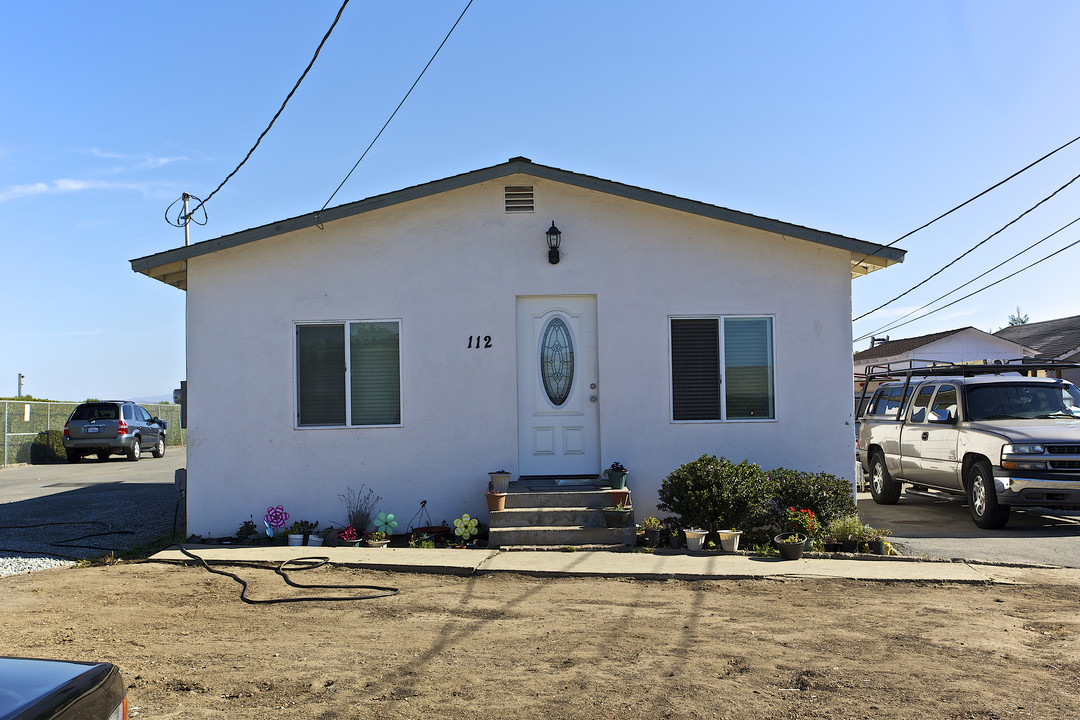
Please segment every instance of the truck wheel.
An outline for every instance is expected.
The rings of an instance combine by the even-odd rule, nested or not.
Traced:
[[[66,450],[66,458],[69,463],[79,463],[83,455],[77,451],[73,450]]]
[[[152,452],[153,457],[158,458],[164,457],[166,446],[164,436],[160,436]]]
[[[884,456],[881,452],[877,451],[870,458],[870,492],[876,503],[887,505],[896,504],[900,496],[901,484],[892,479],[887,469]]]
[[[1007,523],[1010,512],[1010,507],[998,504],[991,466],[984,459],[972,464],[967,473],[966,486],[969,511],[973,521],[976,526],[983,529],[1003,529]]]
[[[131,448],[126,452],[126,456],[129,461],[134,462],[138,461],[141,455],[141,439],[137,436],[133,438]]]

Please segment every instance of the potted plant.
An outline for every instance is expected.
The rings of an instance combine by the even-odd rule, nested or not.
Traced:
[[[618,490],[625,488],[628,472],[624,466],[618,462],[614,462],[609,469],[605,470],[604,475],[609,481],[612,489]]]
[[[258,535],[259,531],[254,523],[253,518],[243,522],[236,533],[236,537],[242,541],[247,542],[254,536]]]
[[[886,555],[886,544],[885,537],[891,534],[891,531],[887,529],[876,529],[867,524],[863,526],[862,542],[869,553],[882,555]]]
[[[609,506],[601,509],[605,519],[605,525],[609,528],[619,528],[626,527],[633,508],[625,504],[624,506]]]
[[[316,543],[309,543],[312,534],[318,526],[318,522],[312,523],[308,521],[299,520],[294,522],[289,527],[287,531],[288,535],[288,545],[294,546],[307,545]],[[321,544],[321,538],[318,538],[318,544]]]
[[[366,547],[377,548],[384,548],[389,544],[389,540],[387,534],[381,531],[373,531],[365,534],[364,544]]]
[[[703,551],[705,538],[709,531],[699,528],[687,528],[683,531],[686,538],[687,546],[688,551],[695,552]]]
[[[774,537],[774,541],[779,551],[782,558],[786,560],[792,560],[801,558],[804,552],[808,537],[802,533],[794,532],[785,532]]]
[[[507,493],[511,475],[508,471],[502,470],[487,473],[490,475],[490,486],[493,491],[497,493]]]
[[[485,493],[487,501],[489,512],[501,511],[505,509],[506,501],[508,493],[490,490]]]
[[[612,506],[619,507],[623,507],[630,504],[630,490],[624,488],[622,489],[612,489],[608,490],[609,498]]]
[[[738,530],[726,529],[728,530],[720,530],[716,531],[719,538],[722,550],[726,552],[736,552],[738,549],[742,531]]]
[[[826,529],[826,536],[835,543],[839,543],[842,552],[856,552],[864,531],[864,525],[856,513],[835,518],[829,523]]]
[[[354,526],[350,525],[338,530],[336,534],[338,543],[341,545],[351,547],[358,547],[360,543],[360,539]]]
[[[806,550],[820,550],[822,545],[821,536],[821,527],[817,520],[816,515],[812,510],[789,506],[786,512],[785,528],[788,532],[799,533],[806,536]]]
[[[365,487],[362,483],[360,491],[355,491],[351,487],[347,487],[346,493],[339,496],[346,506],[348,523],[359,533],[366,531],[374,516],[374,510],[381,499],[369,488],[365,494]]]
[[[655,548],[659,543],[661,538],[661,534],[663,530],[663,524],[660,519],[654,516],[648,516],[641,523],[644,533],[645,542],[648,547]]]
[[[675,517],[668,517],[664,519],[663,523],[670,549],[679,549],[681,546],[681,537],[682,531],[679,519]]]

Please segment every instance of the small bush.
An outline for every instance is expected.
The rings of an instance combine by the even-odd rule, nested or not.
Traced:
[[[763,515],[759,517],[759,523],[772,529],[781,529],[786,521],[788,509],[792,507],[810,510],[816,515],[819,523],[825,525],[835,518],[854,513],[856,508],[850,482],[827,473],[814,473],[778,468],[767,473],[769,487],[767,493],[769,498]]]
[[[38,432],[30,448],[30,462],[36,464],[62,461],[66,458],[66,452],[63,443],[63,432],[59,430]]]
[[[659,509],[677,513],[685,527],[697,527],[710,530],[744,527],[751,520],[762,512],[762,506],[766,498],[767,483],[760,467],[746,460],[736,465],[725,458],[703,454],[699,459],[683,465],[664,478],[659,493]]]

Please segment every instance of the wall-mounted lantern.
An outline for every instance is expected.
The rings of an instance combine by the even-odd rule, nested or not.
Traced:
[[[561,233],[555,225],[553,220],[550,228],[546,231],[546,240],[549,251],[549,263],[556,264],[560,262],[560,255],[559,250],[561,243]]]

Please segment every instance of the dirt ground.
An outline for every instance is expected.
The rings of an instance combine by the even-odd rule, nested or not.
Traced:
[[[1080,717],[1080,586],[1045,582],[1032,570],[1033,585],[886,584],[836,580],[650,581],[575,578],[549,579],[494,574],[471,577],[388,573],[325,567],[294,575],[297,582],[396,586],[401,594],[373,600],[252,605],[239,601],[239,584],[198,567],[145,563],[42,572],[0,579],[0,654],[110,661],[120,666],[128,686],[132,718],[544,718],[807,718],[950,718],[979,720]],[[230,568],[251,582],[253,598],[359,594],[364,591],[296,590],[268,569]]]

